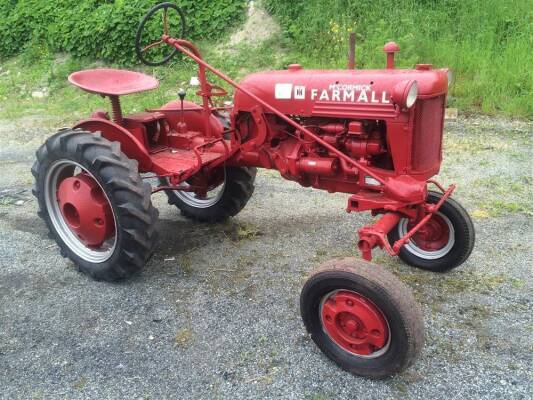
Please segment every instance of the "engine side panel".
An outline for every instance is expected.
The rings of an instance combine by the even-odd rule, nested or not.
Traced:
[[[448,80],[447,70],[345,70],[325,71],[305,70],[298,66],[290,66],[288,70],[267,72],[250,75],[241,82],[243,86],[288,116],[293,118],[346,154],[363,162],[382,176],[395,176],[407,174],[423,182],[438,172],[441,160],[443,117]],[[365,187],[364,178],[340,162],[337,157],[309,144],[294,131],[267,113],[268,135],[261,148],[254,148],[253,143],[260,134],[260,126],[250,117],[244,125],[242,118],[257,112],[257,104],[242,92],[236,91],[233,115],[236,127],[241,133],[245,143],[240,162],[248,162],[252,165],[278,169],[284,177],[298,181],[303,185],[334,191],[354,192]],[[394,98],[395,88],[416,80],[418,87],[417,101],[411,109],[401,109]],[[352,129],[353,126],[364,126],[364,129]]]

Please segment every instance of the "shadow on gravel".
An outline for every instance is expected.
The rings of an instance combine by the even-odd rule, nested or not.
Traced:
[[[14,215],[6,216],[6,220],[11,227],[16,230],[22,232],[30,233],[36,235],[41,238],[48,239],[48,230],[44,222],[36,215],[31,216],[31,215],[26,216],[22,215]]]

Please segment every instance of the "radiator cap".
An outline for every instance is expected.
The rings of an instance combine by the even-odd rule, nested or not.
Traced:
[[[291,71],[298,71],[302,69],[302,66],[299,64],[291,64],[288,66],[288,70]]]
[[[424,71],[431,70],[432,68],[432,64],[416,64],[415,68],[416,70],[420,70]]]

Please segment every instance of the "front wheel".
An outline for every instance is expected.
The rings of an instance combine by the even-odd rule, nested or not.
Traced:
[[[444,272],[452,269],[462,264],[470,255],[473,249],[475,240],[475,230],[471,219],[465,209],[455,200],[448,198],[442,205],[438,211],[400,250],[399,255],[400,259],[409,265],[434,272]],[[406,217],[399,221],[398,225],[389,232],[388,239],[391,245],[409,231],[414,225]],[[430,191],[426,201],[431,204],[436,204],[442,197],[441,193]]]
[[[301,314],[305,325],[313,340],[324,354],[344,369],[356,375],[374,378],[383,378],[397,373],[411,365],[421,351],[424,341],[424,326],[421,312],[409,289],[393,275],[380,266],[353,258],[330,260],[312,273],[303,287],[300,299]]]

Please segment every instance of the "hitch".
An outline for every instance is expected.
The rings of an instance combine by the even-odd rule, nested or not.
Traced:
[[[424,208],[427,213],[413,228],[391,246],[388,240],[387,235],[398,223],[402,217],[402,214],[398,212],[390,212],[386,213],[373,225],[369,225],[365,226],[358,231],[359,237],[358,247],[362,254],[363,260],[372,261],[372,249],[378,246],[384,249],[392,256],[397,256],[402,246],[406,244],[411,238],[415,234],[423,227],[440,208],[444,202],[448,199],[455,189],[457,185],[451,184],[446,191],[443,190],[443,195],[437,204],[424,204]],[[443,189],[442,186],[436,184],[439,188]]]

